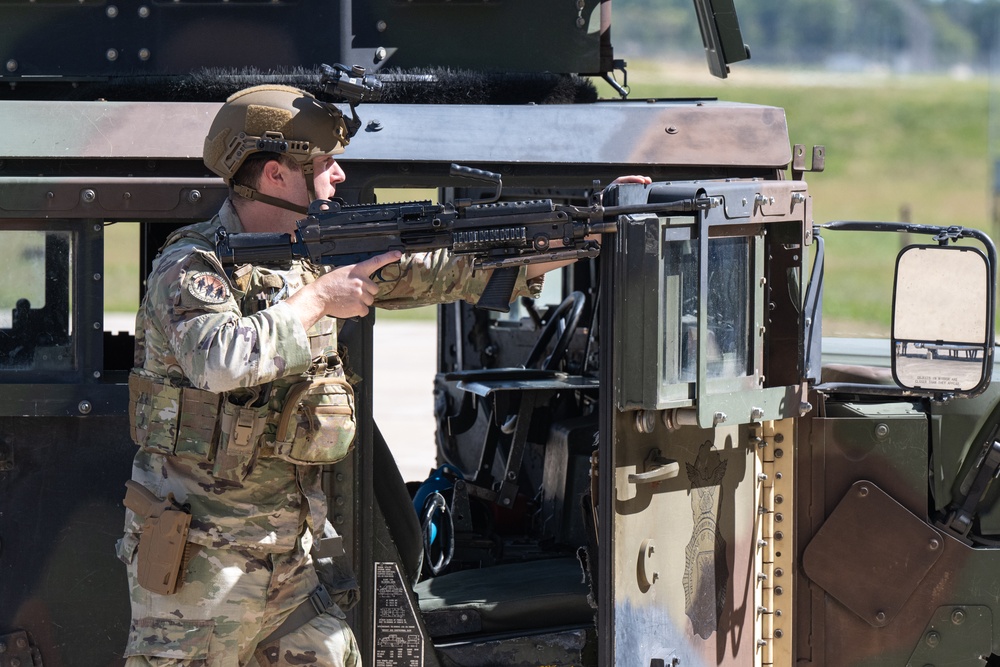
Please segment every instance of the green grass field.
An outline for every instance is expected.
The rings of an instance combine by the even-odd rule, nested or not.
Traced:
[[[807,175],[816,223],[840,219],[871,220],[899,220],[906,216],[913,223],[974,226],[991,232],[992,206],[988,127],[989,88],[986,79],[954,80],[947,77],[835,76],[814,72],[772,71],[737,65],[728,80],[715,80],[700,63],[672,68],[652,62],[629,62],[631,98],[663,97],[716,97],[726,100],[784,107],[792,143],[826,146],[826,171]],[[888,331],[892,268],[901,240],[897,235],[828,232],[827,238],[827,277],[825,295],[825,332],[882,335]],[[108,228],[108,274],[106,300],[107,310],[134,311],[138,292],[131,277],[137,270],[137,229],[130,225],[116,225]],[[391,317],[433,317],[433,309],[394,312]],[[611,88],[599,83],[601,96],[614,97]]]

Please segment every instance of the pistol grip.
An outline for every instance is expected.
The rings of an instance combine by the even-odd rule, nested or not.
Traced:
[[[475,307],[482,309],[505,313],[509,312],[511,299],[519,273],[519,267],[507,267],[494,269]]]

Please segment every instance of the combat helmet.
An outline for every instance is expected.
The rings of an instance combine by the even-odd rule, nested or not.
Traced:
[[[262,195],[253,188],[235,183],[233,177],[249,156],[261,152],[282,154],[292,159],[303,169],[311,200],[314,196],[311,176],[313,171],[312,162],[315,157],[342,154],[352,135],[342,113],[336,106],[321,101],[309,93],[294,87],[279,85],[261,85],[244,89],[231,95],[217,113],[204,142],[203,159],[207,167],[226,181],[240,197],[262,201],[301,212],[305,210],[288,202]]]

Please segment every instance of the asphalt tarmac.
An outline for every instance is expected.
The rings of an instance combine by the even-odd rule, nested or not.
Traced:
[[[430,470],[435,466],[435,427],[433,415],[433,382],[436,369],[436,323],[432,321],[376,320],[374,331],[373,389],[374,397],[374,417],[395,458],[405,481],[420,481],[426,479]]]

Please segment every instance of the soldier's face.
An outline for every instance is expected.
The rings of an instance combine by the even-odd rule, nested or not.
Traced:
[[[313,178],[316,197],[319,199],[331,199],[335,194],[337,185],[345,180],[346,176],[343,170],[333,157],[318,157],[313,159]]]

